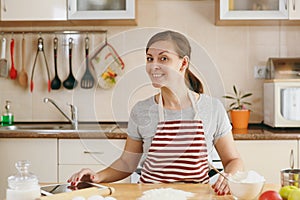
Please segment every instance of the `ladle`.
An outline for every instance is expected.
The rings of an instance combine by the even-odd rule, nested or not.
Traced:
[[[54,60],[55,72],[55,76],[53,80],[51,82],[51,88],[55,90],[59,89],[61,86],[61,81],[58,75],[57,68],[57,53],[58,43],[58,39],[56,36],[54,39]]]
[[[72,50],[73,42],[73,38],[69,38],[69,75],[65,81],[63,82],[63,86],[67,89],[72,89],[76,87],[78,82],[77,81],[74,77],[72,71]]]
[[[18,78],[19,82],[22,87],[27,88],[28,82],[28,75],[25,69],[25,48],[26,50],[25,45],[25,38],[23,38],[22,41],[22,68],[19,74]]]

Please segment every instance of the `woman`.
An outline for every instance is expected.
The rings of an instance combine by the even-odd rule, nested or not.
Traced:
[[[180,182],[209,183],[209,175],[208,156],[214,145],[222,161],[225,175],[232,174],[243,169],[243,164],[235,147],[231,131],[231,126],[224,108],[220,101],[203,94],[203,89],[201,83],[192,73],[189,68],[191,49],[189,42],[182,34],[171,31],[165,31],[156,34],[149,41],[146,48],[146,70],[154,87],[160,89],[160,93],[137,103],[132,109],[128,125],[128,136],[123,154],[109,167],[96,173],[89,169],[83,169],[74,175],[67,181],[73,184],[80,180],[88,180],[94,182],[112,182],[123,179],[135,171],[140,162],[142,166],[140,182],[145,183],[169,183]],[[229,194],[229,189],[226,180],[220,175],[218,179],[212,186],[218,195]]]

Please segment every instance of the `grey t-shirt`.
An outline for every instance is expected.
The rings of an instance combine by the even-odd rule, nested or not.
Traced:
[[[128,126],[127,132],[129,137],[135,140],[143,140],[143,151],[144,153],[141,161],[141,165],[142,165],[147,155],[147,153],[151,145],[152,140],[156,132],[157,125],[159,121],[158,105],[155,101],[154,96],[152,96],[135,104],[131,111]],[[199,99],[196,102],[196,108],[198,109],[200,120],[202,121],[204,130],[205,137],[207,144],[208,154],[211,154],[214,150],[214,145],[217,139],[221,137],[230,132],[232,128],[225,109],[222,103],[217,99],[204,94],[201,94]],[[180,120],[178,119],[187,120],[194,119],[195,113],[192,106],[182,110],[172,110],[164,109],[164,116],[165,120]]]

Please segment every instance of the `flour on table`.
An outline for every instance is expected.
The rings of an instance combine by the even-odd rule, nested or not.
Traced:
[[[143,196],[138,199],[139,200],[159,200],[163,199],[182,200],[186,200],[194,195],[193,193],[175,189],[171,188],[162,188],[158,189],[154,189],[143,192]]]

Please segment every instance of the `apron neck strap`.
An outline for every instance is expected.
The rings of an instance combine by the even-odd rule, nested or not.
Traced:
[[[189,91],[188,89],[188,96],[192,104],[193,109],[195,113],[194,118],[195,119],[199,119],[198,110],[196,106],[196,101],[195,97],[190,89]],[[158,107],[159,115],[159,120],[160,122],[164,121],[164,112],[163,105],[162,96],[160,92],[159,97]]]

